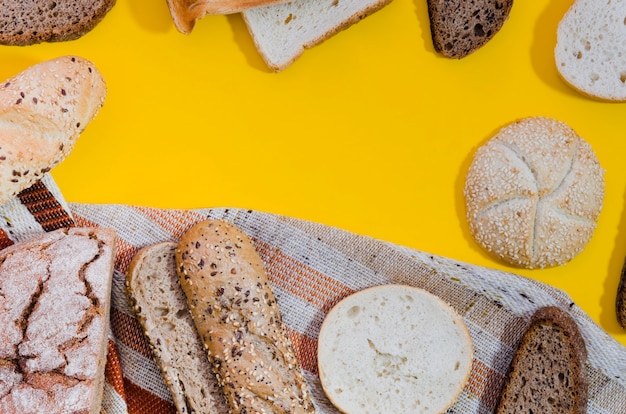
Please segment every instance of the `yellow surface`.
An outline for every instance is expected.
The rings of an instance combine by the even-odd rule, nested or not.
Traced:
[[[477,52],[461,60],[446,59],[433,52],[425,0],[396,0],[384,9],[306,53],[281,74],[268,71],[256,51],[240,16],[209,16],[199,22],[190,37],[176,32],[164,0],[120,0],[104,21],[85,37],[72,42],[21,47],[0,47],[0,78],[6,78],[37,62],[66,54],[77,54],[93,61],[107,80],[108,96],[99,116],[87,127],[69,158],[52,172],[68,201],[90,203],[120,203],[169,208],[242,207],[311,220],[470,263],[511,271],[563,289],[614,338],[626,345],[626,334],[616,322],[614,301],[621,268],[626,254],[626,217],[623,212],[626,194],[626,104],[599,103],[578,95],[558,78],[553,57],[557,23],[572,1],[516,1],[506,24],[493,40]],[[606,171],[606,197],[596,233],[584,251],[569,264],[557,268],[531,271],[510,268],[485,254],[469,237],[461,188],[473,152],[503,126],[516,119],[535,115],[549,116],[566,122],[592,145]]]

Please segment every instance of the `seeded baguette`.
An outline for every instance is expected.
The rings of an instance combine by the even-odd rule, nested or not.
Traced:
[[[315,409],[310,400],[306,383],[283,324],[278,304],[272,291],[261,259],[247,235],[234,225],[221,221],[204,221],[195,225],[181,238],[176,253],[177,272],[196,327],[200,335],[232,413],[265,413],[288,414],[314,413]]]
[[[149,341],[153,354],[171,394],[175,406],[179,414],[223,414],[227,412],[227,406],[193,323],[188,308],[185,295],[178,281],[175,260],[176,242],[164,242],[142,248],[132,259],[127,274],[125,287],[132,307]]]

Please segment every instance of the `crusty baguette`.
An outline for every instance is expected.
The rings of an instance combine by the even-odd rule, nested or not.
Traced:
[[[626,17],[626,1],[610,1],[600,2],[592,0],[575,0],[560,22],[557,31],[557,40],[555,48],[555,61],[558,72],[566,83],[574,89],[586,96],[605,101],[622,102],[626,101],[626,53],[623,53],[626,42],[626,34],[624,18]]]
[[[261,259],[247,235],[237,227],[224,221],[204,221],[195,225],[182,237],[176,252],[177,271],[195,324],[207,350],[220,384],[233,413],[267,413],[286,414],[311,413],[315,411],[309,397],[307,385],[283,323],[280,312]]]
[[[290,2],[250,9],[242,12],[244,19],[258,51],[268,67],[275,71],[283,70],[292,64],[297,58],[301,56],[305,49],[312,48],[370,15],[388,5],[393,0],[317,0],[313,1],[305,0],[295,0]]]
[[[227,412],[227,406],[190,315],[186,299],[178,280],[175,261],[175,252],[177,244],[173,242],[164,242],[142,248],[133,258],[128,269],[125,285],[132,308],[144,330],[156,360],[171,394],[178,414],[222,414]]]
[[[112,229],[96,228],[75,228],[57,230],[8,247],[0,253],[0,413],[7,414],[40,413],[58,414],[73,413],[99,414],[103,395],[105,366],[108,346],[108,327],[116,235]]]
[[[106,94],[106,88],[103,78],[92,62],[76,56],[64,56],[31,66],[14,77],[0,83],[0,204],[6,203],[20,191],[30,186],[63,160],[73,148],[75,142],[88,123],[94,118],[103,104]]]
[[[93,29],[115,5],[115,0],[65,0],[57,1],[35,0],[2,0],[0,18],[0,44],[20,46],[30,45],[42,42],[57,42],[77,39]]]
[[[551,306],[541,308],[535,312],[521,340],[510,366],[496,411],[497,414],[532,413],[554,413],[585,414],[588,394],[588,382],[585,365],[587,354],[585,343],[574,320],[568,313],[558,307]]]
[[[175,26],[182,34],[191,34],[196,22],[206,15],[233,14],[247,9],[280,3],[292,0],[166,0]]]

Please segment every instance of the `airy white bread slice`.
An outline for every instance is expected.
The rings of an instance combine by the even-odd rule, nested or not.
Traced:
[[[345,298],[330,311],[323,322],[318,339],[318,366],[321,383],[327,396],[338,409],[347,414],[388,413],[442,413],[455,402],[468,380],[472,365],[473,351],[471,337],[463,321],[453,308],[439,298],[424,290],[402,285],[384,285],[363,290]]]
[[[7,414],[42,413],[54,414],[75,413],[99,414],[103,395],[104,375],[108,345],[110,300],[116,237],[113,229],[93,228],[72,228],[53,231],[4,249],[0,254],[0,413]]]
[[[239,12],[251,8],[270,5],[291,0],[166,0],[175,26],[182,34],[190,34],[198,20],[207,15],[230,14]]]
[[[106,87],[103,78],[92,62],[76,56],[64,56],[31,66],[14,77],[0,83],[0,204],[4,204],[20,191],[30,186],[64,159],[73,148],[75,142],[86,126],[96,115],[103,104],[106,94]]]
[[[145,332],[156,360],[171,394],[178,413],[182,414],[197,413],[226,413],[228,409],[212,369],[190,315],[185,294],[179,284],[175,266],[175,252],[177,244],[173,242],[164,242],[142,248],[132,259],[127,275],[125,286],[132,306]]]
[[[243,16],[257,49],[269,67],[276,71],[283,70],[291,64],[303,53],[306,48],[311,48],[389,4],[392,0],[296,0],[291,2],[272,6],[250,9],[243,12]]]
[[[594,98],[611,101],[626,101],[626,1],[618,0],[600,2],[593,0],[576,0],[561,20],[558,26],[555,53],[556,64],[558,71],[565,81],[581,93]]]

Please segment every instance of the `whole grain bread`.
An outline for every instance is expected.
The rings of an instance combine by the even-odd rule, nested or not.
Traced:
[[[485,144],[477,149],[467,174],[464,192],[467,210],[467,218],[471,234],[480,245],[495,256],[512,265],[527,268],[543,268],[565,264],[581,252],[592,237],[604,201],[604,172],[590,144],[563,122],[543,117],[531,117],[516,121],[504,127]]]
[[[626,1],[613,1],[599,2],[592,0],[575,0],[558,25],[555,52],[556,68],[565,82],[582,94],[601,100],[622,102],[626,101],[626,54],[623,49],[626,42],[625,18],[626,14]]]
[[[474,52],[483,46],[499,32],[508,18],[513,4],[513,0],[428,0],[428,7],[432,41],[436,51],[447,57],[460,59]]]
[[[103,395],[104,375],[108,343],[110,299],[116,237],[113,229],[93,228],[74,228],[57,230],[4,249],[0,254],[0,412],[4,414],[42,413],[55,414],[78,413],[99,414]]]
[[[313,1],[305,0],[295,0],[290,2],[246,10],[243,14],[244,19],[258,51],[269,68],[275,71],[280,71],[285,69],[301,56],[305,49],[312,48],[384,7],[389,4],[392,0],[317,0]]]
[[[93,29],[105,16],[115,4],[115,0],[58,0],[54,1],[36,0],[3,0],[1,4],[0,19],[0,44],[24,46],[44,42],[56,42],[74,40],[82,36]]]
[[[406,413],[438,414],[444,412],[455,402],[468,381],[472,365],[473,354],[472,341],[464,321],[452,307],[436,296],[424,290],[404,285],[383,285],[369,288],[350,295],[334,306],[324,319],[318,339],[318,367],[321,384],[330,401],[343,413],[355,414]]]
[[[281,314],[262,261],[250,239],[241,229],[227,222],[216,220],[207,220],[192,226],[182,237],[176,251],[176,259],[179,281],[186,295],[192,317],[212,363],[220,385],[233,413],[254,413],[299,414],[315,412],[301,368],[282,320]]]
[[[171,393],[178,414],[223,414],[228,412],[227,406],[190,315],[185,295],[178,281],[175,260],[176,242],[164,242],[142,248],[133,258],[128,269],[125,285],[131,306],[144,330],[156,361]]]
[[[622,328],[626,329],[626,260],[622,267],[618,286],[616,298],[616,313],[617,319]]]
[[[92,62],[76,56],[64,56],[33,65],[15,76],[0,83],[0,204],[4,204],[22,190],[30,186],[63,160],[74,147],[75,142],[87,125],[96,115],[103,104],[106,94],[106,86],[103,78]]]
[[[585,364],[587,355],[585,343],[575,322],[567,312],[557,307],[550,306],[541,308],[535,312],[512,360],[498,404],[495,414],[549,413],[582,414],[586,412],[588,393],[588,382]]]

